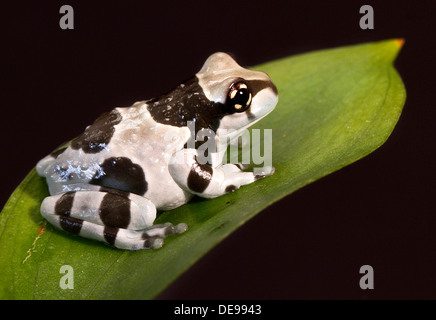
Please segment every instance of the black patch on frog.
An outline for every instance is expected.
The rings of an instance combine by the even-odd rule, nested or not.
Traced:
[[[203,141],[196,141],[197,133],[201,130],[209,129],[216,133],[222,118],[227,115],[234,114],[235,110],[225,104],[211,101],[206,97],[196,75],[171,91],[156,98],[146,101],[148,110],[155,121],[164,124],[180,127],[187,126],[187,122],[191,121],[195,122],[195,135],[191,136],[191,139],[195,139],[195,149],[205,142]],[[277,89],[271,80],[245,80],[241,78],[236,78],[233,82],[245,81],[249,86],[253,98],[262,88],[269,87],[277,94]],[[248,109],[247,115],[250,119],[255,118]],[[189,140],[185,147],[189,146]]]
[[[214,133],[218,129],[221,118],[226,115],[234,113],[234,111],[224,104],[211,101],[205,96],[203,90],[199,84],[198,78],[194,76],[168,93],[153,99],[147,101],[147,108],[151,115],[155,121],[163,124],[181,127],[187,126],[187,122],[191,121],[195,122],[195,138],[198,131],[205,129],[211,129]],[[199,141],[200,145],[205,141]],[[197,149],[197,142],[195,140]]]
[[[71,191],[63,194],[57,201],[55,205],[55,214],[60,216],[59,219],[60,225],[62,229],[70,233],[79,234],[83,224],[83,220],[71,217],[71,211],[73,204],[75,193],[75,191]]]
[[[62,228],[66,231],[73,234],[79,234],[83,224],[83,220],[71,217],[60,217],[60,223]]]
[[[120,196],[122,196],[128,198],[130,193],[128,192],[123,191],[115,189],[109,188],[102,186],[99,191],[114,194]]]
[[[265,175],[259,174],[254,176],[255,181],[259,180],[266,177]]]
[[[104,229],[103,234],[104,238],[106,241],[108,243],[113,246],[114,246],[115,242],[119,229],[119,228],[114,227],[110,227],[106,226]]]
[[[228,185],[225,190],[225,193],[228,193],[233,192],[237,189],[236,186],[232,185]]]
[[[123,157],[112,157],[105,160],[99,169],[89,183],[95,185],[99,185],[103,187],[134,193],[139,195],[143,195],[146,193],[148,186],[144,172],[140,165],[133,163],[129,158]]]
[[[108,227],[127,228],[130,222],[130,199],[125,197],[107,193],[103,198],[99,209],[100,213],[100,217],[104,225]]]
[[[79,137],[72,141],[71,146],[72,149],[77,150],[81,148],[85,153],[97,153],[101,151],[106,148],[110,141],[112,137],[115,130],[114,126],[120,123],[122,119],[121,115],[116,109],[104,113],[98,117],[92,125],[88,126],[85,130]]]
[[[67,148],[68,147],[65,147],[61,148],[52,152],[50,155],[51,156],[56,159],[59,155],[63,153]]]
[[[155,240],[158,237],[148,235],[148,234],[144,232],[142,236],[142,240],[144,240],[143,244],[143,248],[148,249],[149,249],[153,248],[153,244]]]
[[[199,193],[203,192],[208,186],[212,178],[213,170],[211,166],[207,164],[201,164],[196,161],[191,168],[190,172],[188,176],[187,183],[188,188],[193,191]]]
[[[153,240],[155,239],[151,238],[146,238],[145,240],[144,238],[143,248],[147,249],[151,249],[153,244]]]
[[[241,163],[238,163],[234,165],[239,169],[242,170],[246,169],[245,165]]]

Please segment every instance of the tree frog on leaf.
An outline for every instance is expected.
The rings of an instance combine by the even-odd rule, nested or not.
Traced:
[[[274,167],[264,167],[261,173],[245,172],[239,164],[221,164],[228,144],[234,142],[243,131],[273,110],[278,101],[277,89],[266,73],[241,68],[229,54],[219,52],[210,56],[196,75],[171,91],[157,98],[138,102],[129,107],[119,107],[103,114],[78,137],[67,146],[52,153],[39,161],[36,168],[39,175],[46,178],[51,196],[44,199],[41,205],[41,215],[57,228],[83,237],[105,242],[120,249],[135,250],[162,247],[164,237],[186,231],[187,226],[183,223],[174,226],[170,223],[153,225],[157,210],[169,210],[185,204],[195,195],[206,198],[215,198],[274,173]],[[198,149],[202,142],[197,138],[199,132],[213,131],[216,149],[208,155],[207,163],[198,162]],[[195,136],[188,127],[188,123],[195,124]]]

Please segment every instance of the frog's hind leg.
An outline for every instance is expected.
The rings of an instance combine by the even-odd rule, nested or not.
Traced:
[[[105,191],[72,191],[48,197],[43,202],[41,206],[41,214],[53,225],[59,229],[87,238],[102,241],[121,249],[134,250],[158,248],[162,246],[164,238],[175,233],[180,233],[186,230],[186,225],[182,224],[174,226],[170,223],[158,225],[152,225],[156,215],[156,209],[151,201],[143,197],[125,192],[110,189]]]

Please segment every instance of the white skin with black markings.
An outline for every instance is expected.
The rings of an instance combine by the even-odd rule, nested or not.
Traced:
[[[278,101],[277,89],[265,73],[242,68],[227,54],[218,52],[209,57],[200,71],[192,78],[166,94],[154,99],[138,102],[129,107],[115,109],[102,115],[68,146],[54,152],[38,162],[36,171],[47,180],[51,196],[45,198],[41,206],[41,214],[55,227],[80,236],[105,242],[120,249],[132,250],[158,248],[162,246],[164,237],[183,232],[188,228],[183,222],[175,226],[170,223],[153,225],[157,210],[169,210],[185,204],[195,195],[206,198],[214,198],[237,189],[274,173],[274,167],[265,167],[259,172],[245,172],[243,165],[221,164],[228,143],[234,142],[243,131],[273,110]],[[208,163],[198,161],[200,141],[195,139],[196,134],[204,130],[215,133],[216,151],[209,154]],[[195,123],[195,135],[188,127],[188,120]]]

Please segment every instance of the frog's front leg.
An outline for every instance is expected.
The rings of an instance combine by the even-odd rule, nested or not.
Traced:
[[[243,186],[270,175],[274,173],[274,167],[266,167],[257,173],[241,171],[245,168],[238,164],[228,164],[213,166],[206,163],[202,164],[198,159],[198,154],[196,149],[184,149],[175,153],[171,159],[169,165],[169,171],[172,177],[181,188],[199,196],[207,198],[214,198],[233,191]]]
[[[170,223],[158,225],[153,225],[156,215],[156,209],[152,202],[145,198],[131,193],[105,188],[105,191],[71,191],[45,198],[41,206],[41,214],[53,225],[59,229],[91,239],[102,241],[121,249],[133,250],[158,248],[162,246],[164,238],[175,233],[180,233],[186,230],[186,225],[182,224],[174,226]]]

